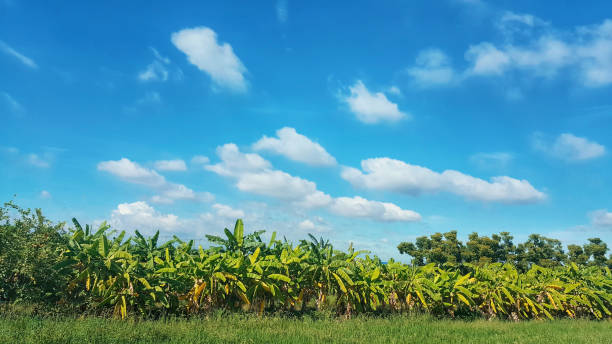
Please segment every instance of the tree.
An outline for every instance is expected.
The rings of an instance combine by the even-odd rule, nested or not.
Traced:
[[[462,242],[457,240],[457,231],[451,231],[443,234],[439,233],[432,234],[429,239],[427,236],[418,237],[415,243],[403,242],[398,245],[398,249],[401,254],[408,254],[413,257],[412,264],[420,266],[431,263],[442,264],[448,263],[454,265],[463,263],[462,253],[464,249]]]
[[[538,234],[531,234],[526,242],[522,243],[517,246],[517,266],[524,270],[528,269],[533,263],[544,267],[552,267],[561,265],[565,261],[566,257],[563,250],[560,240],[548,238]]]

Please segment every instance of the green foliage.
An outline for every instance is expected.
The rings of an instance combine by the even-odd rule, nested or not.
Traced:
[[[606,260],[607,245],[599,238],[588,239],[588,243],[582,246],[574,245],[568,245],[567,255],[564,251],[560,241],[535,234],[530,235],[526,242],[515,245],[512,237],[508,232],[494,233],[491,237],[480,236],[476,233],[470,234],[465,245],[457,239],[457,232],[453,231],[444,234],[438,233],[433,234],[429,237],[425,236],[419,237],[413,242],[403,242],[398,245],[398,252],[412,256],[412,264],[419,266],[431,263],[459,266],[466,264],[509,263],[515,266],[522,272],[529,270],[533,264],[545,267],[559,267],[573,263],[580,265],[596,266],[612,268],[612,255]]]
[[[335,250],[329,241],[311,236],[297,245],[272,238],[268,243],[262,241],[260,232],[245,235],[243,222],[238,219],[233,231],[224,229],[225,238],[208,236],[213,246],[205,249],[176,238],[162,244],[158,243],[159,233],[147,238],[136,231],[134,237],[127,237],[125,232],[115,233],[104,223],[94,230],[73,220],[74,228],[65,233],[60,226],[52,226],[38,213],[34,216],[23,210],[20,220],[12,220],[4,213],[2,260],[17,265],[9,270],[3,263],[2,288],[4,298],[9,301],[26,300],[97,314],[110,314],[123,319],[133,316],[152,316],[209,314],[219,310],[261,314],[272,312],[305,313],[325,311],[348,317],[358,314],[427,313],[435,316],[500,318],[517,320],[565,317],[612,318],[612,275],[608,267],[596,266],[605,252],[600,241],[593,240],[582,250],[597,258],[590,266],[571,264],[564,266],[548,257],[558,251],[559,245],[550,239],[535,236],[509,253],[505,248],[512,247],[510,235],[505,234],[489,239],[472,235],[466,251],[454,232],[418,240],[409,250],[429,249],[421,261],[442,260],[443,264],[407,265],[392,260],[386,263],[364,251],[355,251],[352,246],[346,251]],[[541,263],[556,262],[546,267],[533,263],[526,267],[484,260],[489,254],[501,261],[512,255]],[[465,256],[478,257],[475,264],[465,263]],[[40,300],[36,296],[42,289],[46,296]],[[18,236],[27,236],[29,241],[19,241]],[[34,243],[40,243],[41,247],[29,248]]]
[[[10,202],[0,208],[0,301],[25,302],[53,302],[60,298],[59,292],[66,282],[66,276],[58,272],[53,266],[59,262],[59,252],[66,247],[67,239],[61,223],[54,225],[44,217],[39,209],[32,211],[23,209]]]

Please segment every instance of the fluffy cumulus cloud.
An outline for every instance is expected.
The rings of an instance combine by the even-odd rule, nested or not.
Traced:
[[[235,180],[235,186],[241,191],[273,198],[301,208],[311,209],[316,208],[324,208],[338,215],[350,217],[362,217],[382,221],[418,221],[418,214],[408,210],[404,210],[394,204],[369,201],[361,198],[369,207],[367,212],[361,214],[357,208],[352,212],[346,209],[348,202],[353,199],[345,198],[334,198],[318,189],[316,183],[272,168],[271,164],[260,156],[254,153],[242,153],[235,144],[227,144],[217,148],[217,153],[221,159],[220,163],[204,166],[207,170]],[[376,212],[369,208],[376,207],[383,210]]]
[[[114,229],[130,231],[138,230],[144,233],[149,234],[153,233],[158,230],[162,231],[171,232],[178,230],[181,226],[181,222],[177,216],[173,214],[162,214],[157,211],[150,205],[143,201],[119,204],[112,212],[109,223]]]
[[[39,195],[40,198],[45,199],[50,199],[52,197],[50,192],[49,192],[46,190],[42,190]]]
[[[589,215],[591,222],[594,226],[601,227],[605,227],[612,228],[612,212],[608,212],[608,211],[604,209],[600,209],[592,212]]]
[[[188,200],[202,202],[208,202],[215,198],[213,195],[207,192],[196,192],[182,184],[178,184],[167,181],[165,177],[159,174],[157,171],[143,167],[127,158],[123,158],[115,161],[104,161],[99,163],[97,167],[100,171],[107,172],[126,182],[147,186],[160,193],[152,197],[151,202],[169,204],[177,200]]]
[[[362,123],[373,124],[383,122],[396,122],[402,119],[411,117],[410,115],[399,110],[398,104],[392,102],[381,92],[371,93],[366,87],[362,81],[358,80],[355,84],[349,87],[349,94],[342,97],[342,100],[346,102],[351,110]]]
[[[315,224],[310,220],[307,219],[302,221],[298,224],[298,228],[302,230],[309,231],[311,231],[315,229]]]
[[[401,221],[405,222],[420,221],[422,217],[417,213],[410,210],[403,210],[395,204],[368,200],[358,196],[352,198],[346,197],[339,197],[335,199],[330,207],[330,212],[347,217],[361,217],[368,218],[380,221]]]
[[[174,159],[176,160],[160,160],[155,162],[155,168],[160,171],[186,171],[187,167],[184,161],[179,159]]]
[[[236,144],[230,143],[217,147],[216,152],[222,162],[212,165],[205,166],[205,169],[223,176],[239,176],[246,173],[260,171],[271,168],[271,163],[259,155],[254,153],[242,153]]]
[[[538,133],[534,135],[533,142],[534,149],[541,151],[554,157],[569,162],[581,162],[590,160],[601,157],[605,154],[606,150],[604,146],[598,143],[589,140],[585,138],[576,136],[570,133],[564,133],[560,135],[552,141]]]
[[[424,193],[449,192],[473,200],[488,202],[515,203],[526,203],[542,201],[546,197],[544,193],[535,189],[527,180],[520,180],[506,176],[493,177],[488,181],[464,174],[454,170],[447,170],[441,173],[433,171],[425,167],[409,164],[398,160],[387,158],[375,158],[361,161],[362,170],[349,167],[344,168],[341,176],[355,187],[369,189],[395,191],[413,195]]]
[[[292,160],[305,163],[310,165],[321,166],[331,166],[336,164],[336,159],[332,156],[319,144],[311,140],[307,137],[298,133],[294,128],[287,127],[277,130],[277,137],[263,137],[253,145],[253,149],[257,151],[267,151],[284,156]]]
[[[432,48],[421,51],[416,58],[415,65],[407,70],[408,73],[419,87],[430,87],[434,86],[447,85],[455,82],[456,76],[454,71],[450,63],[450,60],[446,54],[440,50]]]
[[[183,30],[173,33],[171,39],[173,44],[180,50],[187,55],[188,60],[199,69],[209,75],[214,83],[218,86],[239,92],[243,92],[247,90],[247,83],[245,78],[246,68],[234,52],[230,44],[218,42],[216,33],[211,29],[207,27],[196,27]]]
[[[206,233],[210,234],[219,232],[222,228],[231,226],[237,218],[243,218],[254,219],[255,217],[247,214],[242,210],[233,208],[230,206],[222,204],[216,204],[212,205],[211,210],[192,217],[180,217],[174,214],[168,213],[162,213],[146,202],[142,201],[119,204],[111,213],[109,224],[115,229],[120,230],[124,230],[130,232],[138,230],[144,234],[150,235],[159,230],[162,236],[168,237],[176,234],[181,235],[185,238],[202,238],[202,234]]]
[[[15,58],[23,64],[28,67],[34,69],[38,68],[38,65],[30,58],[22,54],[14,49],[3,41],[0,41],[0,51],[1,51],[6,54]]]

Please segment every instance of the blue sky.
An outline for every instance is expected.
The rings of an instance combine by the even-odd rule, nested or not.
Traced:
[[[581,243],[594,236],[612,243],[612,161],[610,157],[612,118],[612,32],[611,5],[602,1],[585,5],[526,1],[450,1],[314,2],[285,1],[172,3],[168,2],[60,2],[2,0],[0,12],[0,196],[28,207],[41,207],[52,219],[67,220],[74,216],[89,224],[107,220],[117,229],[161,230],[164,237],[200,238],[231,225],[236,217],[243,217],[249,229],[268,229],[295,241],[309,233],[325,236],[342,248],[352,242],[383,257],[397,256],[396,244],[438,231],[458,230],[462,239],[474,231],[484,234],[510,230],[519,242],[532,232],[559,238],[566,243]]]

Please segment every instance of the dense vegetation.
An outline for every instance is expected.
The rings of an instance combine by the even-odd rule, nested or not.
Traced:
[[[436,316],[501,318],[514,320],[563,317],[610,318],[612,303],[612,274],[607,266],[572,262],[546,267],[530,261],[528,266],[518,268],[509,263],[479,263],[408,265],[393,261],[385,263],[351,247],[346,252],[337,250],[327,241],[313,237],[296,245],[274,237],[264,243],[261,231],[245,235],[242,221],[238,220],[232,232],[225,228],[225,237],[207,236],[212,245],[207,250],[176,238],[164,243],[158,243],[159,234],[146,238],[137,231],[133,237],[126,237],[125,231],[115,235],[105,223],[95,230],[74,220],[74,228],[67,230],[46,220],[39,211],[32,213],[8,203],[0,212],[0,297],[3,301],[28,303],[48,308],[53,307],[78,313],[113,314],[118,317],[208,314],[217,310],[302,314],[314,310],[327,310],[347,317],[354,314],[425,313]],[[9,216],[10,209],[19,213],[19,217]]]
[[[554,344],[565,343],[580,344],[609,343],[612,336],[612,327],[609,322],[581,320],[529,321],[515,323],[480,320],[471,321],[438,319],[422,316],[358,317],[348,320],[306,317],[292,318],[272,316],[264,317],[215,313],[204,317],[195,317],[188,319],[177,319],[124,321],[113,319],[88,317],[83,319],[75,318],[0,317],[0,343],[15,343],[32,344],[36,343],[63,344],[99,343],[130,344],[168,343],[181,344],[206,343],[210,344],[241,343],[290,344],[313,343],[364,343],[375,344],[408,343],[499,344]]]
[[[515,245],[509,232],[503,232],[490,236],[480,236],[476,233],[470,234],[465,244],[458,240],[456,230],[445,233],[435,233],[428,238],[427,236],[418,237],[415,242],[403,242],[398,245],[399,252],[412,256],[412,262],[416,265],[422,266],[430,263],[440,264],[459,265],[470,263],[510,263],[522,272],[526,271],[534,264],[544,267],[557,267],[574,263],[578,265],[596,266],[612,268],[612,254],[606,259],[607,244],[599,238],[589,238],[587,243],[582,246],[576,245],[568,245],[568,253],[564,252],[562,244],[559,240],[548,238],[538,234],[531,234],[526,242]]]

